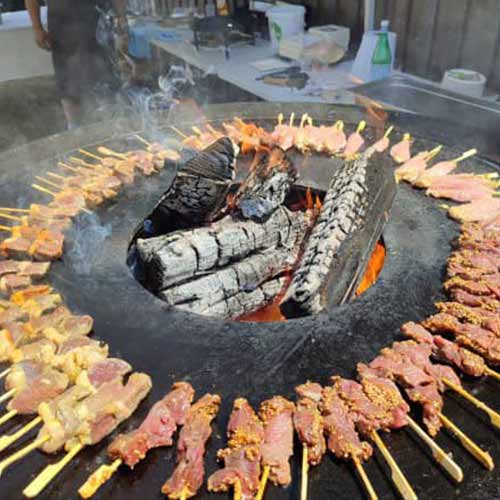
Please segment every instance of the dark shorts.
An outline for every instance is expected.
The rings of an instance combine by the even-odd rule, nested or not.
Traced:
[[[90,0],[48,0],[48,28],[52,38],[52,55],[57,87],[61,98],[67,98],[79,101],[82,97],[92,89],[95,85],[107,72],[107,67],[101,48],[96,41],[97,15],[95,3]]]

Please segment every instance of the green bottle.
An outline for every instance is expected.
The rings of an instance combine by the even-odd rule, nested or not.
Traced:
[[[372,57],[371,72],[371,80],[377,80],[390,76],[391,70],[392,56],[387,31],[381,31],[377,33],[377,43]]]

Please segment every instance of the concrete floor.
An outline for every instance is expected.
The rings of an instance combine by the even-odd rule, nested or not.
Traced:
[[[0,83],[0,151],[26,143],[65,130],[64,116],[57,97],[53,76],[42,76],[19,80],[12,80]]]

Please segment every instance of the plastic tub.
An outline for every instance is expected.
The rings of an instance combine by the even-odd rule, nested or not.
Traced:
[[[284,39],[304,32],[305,7],[297,5],[292,5],[286,6],[282,5],[270,9],[265,13],[268,19],[271,44],[274,49],[278,49],[280,41]]]

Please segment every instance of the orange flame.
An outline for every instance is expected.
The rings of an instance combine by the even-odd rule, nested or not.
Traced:
[[[356,291],[355,295],[358,296],[365,292],[369,288],[376,282],[379,275],[383,267],[385,259],[386,251],[385,247],[381,241],[378,241],[371,256],[366,269],[365,273],[361,282]]]

